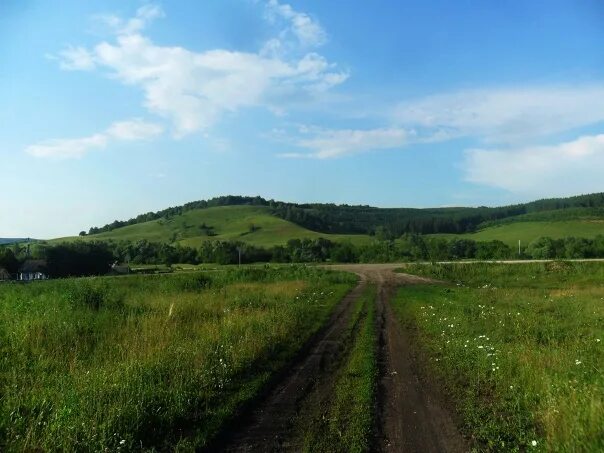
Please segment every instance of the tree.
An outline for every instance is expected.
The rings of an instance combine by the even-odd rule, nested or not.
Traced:
[[[4,268],[11,274],[17,274],[19,267],[19,262],[14,253],[10,248],[2,247],[4,248],[0,248],[0,268]]]

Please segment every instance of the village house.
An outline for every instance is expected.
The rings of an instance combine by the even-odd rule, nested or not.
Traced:
[[[1,267],[0,268],[0,282],[3,281],[11,280],[11,274],[5,269]]]
[[[23,281],[44,280],[48,278],[46,271],[46,261],[42,260],[26,260],[20,268],[18,276],[18,280]]]

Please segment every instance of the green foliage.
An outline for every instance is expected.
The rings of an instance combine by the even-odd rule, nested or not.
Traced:
[[[111,265],[114,260],[114,256],[108,244],[101,242],[72,242],[46,247],[43,252],[47,262],[47,271],[51,277],[62,277],[96,275],[105,275],[109,270]]]

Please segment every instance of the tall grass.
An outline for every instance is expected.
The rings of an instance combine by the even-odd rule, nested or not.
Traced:
[[[597,263],[540,263],[515,265],[489,264],[464,264],[409,267],[405,270],[452,281],[452,285],[406,287],[400,290],[395,307],[401,319],[417,328],[418,340],[429,358],[428,369],[442,382],[458,408],[467,434],[475,440],[476,449],[483,451],[538,451],[583,452],[604,451],[604,265]]]
[[[69,451],[194,449],[204,445],[237,410],[242,403],[254,397],[275,371],[284,366],[306,339],[320,327],[335,304],[352,285],[352,277],[303,267],[265,267],[212,273],[63,280],[27,285],[0,285],[0,451]]]

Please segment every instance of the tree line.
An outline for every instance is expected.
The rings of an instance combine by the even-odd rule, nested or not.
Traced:
[[[114,263],[170,265],[177,264],[197,264],[206,263],[227,264],[267,262],[288,263],[334,262],[353,263],[363,262],[438,261],[471,259],[486,260],[523,259],[559,259],[604,258],[604,234],[591,239],[570,237],[559,239],[543,237],[532,242],[519,252],[501,241],[477,241],[458,238],[450,239],[409,234],[404,234],[398,240],[384,239],[363,245],[356,245],[349,242],[334,242],[323,238],[313,239],[291,239],[286,245],[264,248],[237,241],[206,241],[198,248],[152,242],[146,240],[110,242],[93,241],[89,242],[80,241],[57,244],[39,244],[26,251],[18,245],[0,247],[0,266],[15,275],[24,261],[31,258],[45,260],[48,274],[52,278],[108,274]]]

